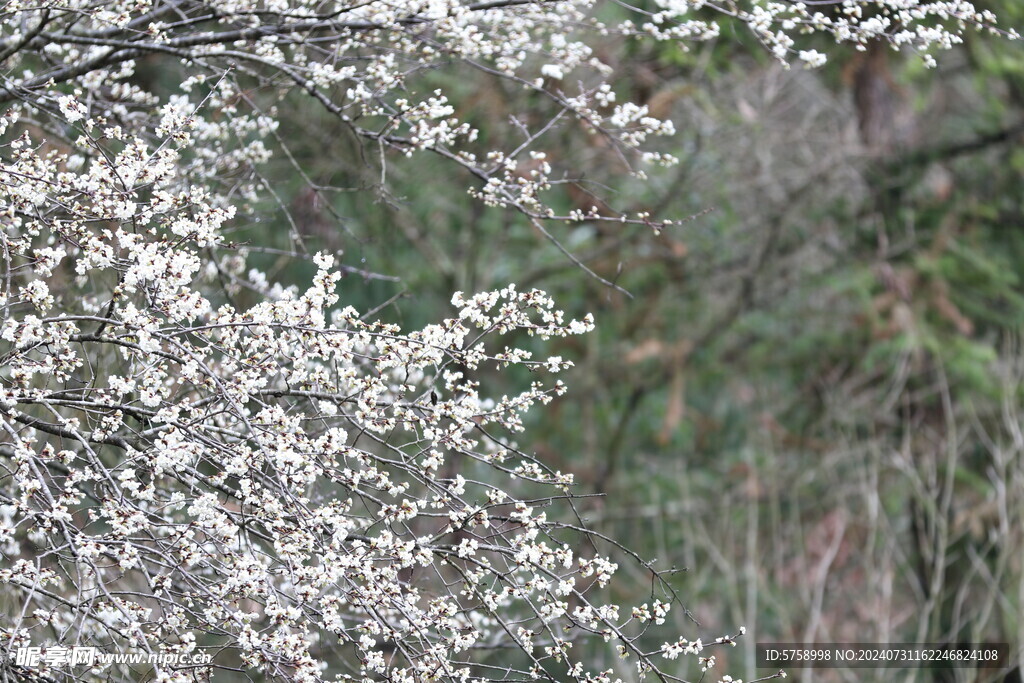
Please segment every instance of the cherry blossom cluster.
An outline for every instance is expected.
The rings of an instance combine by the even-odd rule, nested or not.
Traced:
[[[708,2],[704,0],[655,0],[660,9],[641,27],[660,40],[705,38],[719,35],[717,24],[687,20],[698,8],[709,7],[744,23],[777,58],[784,61],[797,57],[810,67],[822,66],[827,60],[827,55],[813,48],[801,49],[798,44],[799,36],[818,33],[828,35],[838,43],[851,43],[862,51],[872,41],[886,41],[896,49],[906,46],[920,53],[928,66],[935,66],[934,52],[948,49],[961,42],[964,29],[968,27],[996,32],[996,15],[966,0],[942,0],[934,2],[923,0],[838,0],[822,2],[792,2],[779,0]],[[1018,34],[1012,28],[1004,33],[1011,38],[1019,38]]]
[[[620,5],[606,13],[598,0],[317,0],[110,1],[66,0],[31,3],[8,1],[0,28],[0,61],[5,65],[0,101],[66,136],[68,125],[92,120],[108,136],[143,134],[153,141],[167,134],[192,148],[182,159],[193,177],[232,185],[231,196],[251,203],[267,191],[251,169],[269,156],[276,134],[276,108],[289,92],[304,92],[382,154],[430,152],[466,170],[471,192],[490,205],[514,208],[538,220],[614,220],[660,228],[673,223],[602,208],[561,216],[545,198],[553,186],[576,180],[575,169],[553,167],[544,157],[553,129],[575,125],[602,139],[641,178],[646,166],[675,164],[673,155],[651,148],[652,138],[672,134],[673,124],[651,115],[643,104],[616,100],[614,73],[593,48],[595,40],[670,40],[685,49],[694,42],[716,38],[724,21],[747,27],[777,58],[819,67],[827,59],[817,35],[862,48],[874,40],[917,51],[931,65],[936,51],[958,44],[967,29],[996,31],[994,15],[965,0],[830,0],[806,3],[765,0],[657,0],[655,12]],[[459,115],[460,108],[423,75],[444,68],[470,69],[553,101],[560,113],[553,120],[529,122],[530,111],[511,111],[523,133],[521,144],[482,155],[472,149],[479,132]],[[139,62],[163,59],[181,72],[179,92],[160,96],[139,85]]]
[[[318,271],[305,289],[266,285],[223,240],[235,210],[192,183],[188,141],[198,119],[169,112],[163,141],[155,145],[85,118],[73,149],[59,153],[8,118],[0,190],[5,229],[0,234],[5,265],[0,332],[0,423],[6,436],[0,450],[0,581],[18,608],[0,620],[0,645],[11,654],[20,647],[99,646],[125,651],[190,653],[201,647],[234,654],[236,664],[280,680],[469,680],[500,661],[504,677],[570,676],[579,681],[612,680],[611,670],[593,670],[573,646],[587,638],[614,642],[640,673],[656,672],[671,649],[644,651],[639,642],[649,625],[664,624],[671,598],[633,609],[628,617],[603,595],[618,562],[577,541],[588,534],[579,522],[547,515],[552,504],[571,496],[572,474],[552,470],[513,442],[528,411],[565,392],[565,384],[536,381],[514,396],[486,397],[473,377],[488,368],[523,367],[544,377],[572,366],[560,356],[537,358],[526,342],[588,333],[593,319],[568,320],[545,293],[515,288],[452,297],[453,316],[414,332],[370,320],[339,301],[336,258],[323,252],[312,257]],[[130,680],[130,672],[46,665],[19,673],[85,680]],[[255,305],[236,305],[224,281],[261,290]],[[193,681],[193,669],[163,668],[156,681]]]

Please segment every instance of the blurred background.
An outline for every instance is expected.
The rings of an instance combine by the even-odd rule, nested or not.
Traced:
[[[879,44],[862,51],[822,44],[831,61],[823,70],[784,69],[746,35],[725,30],[719,40],[689,48],[599,38],[593,48],[618,72],[617,91],[676,123],[677,136],[657,144],[682,162],[641,181],[628,175],[614,154],[576,124],[554,127],[544,140],[555,171],[585,181],[554,187],[551,201],[566,212],[607,204],[690,221],[657,234],[641,227],[582,223],[564,226],[555,237],[584,264],[629,292],[631,298],[590,278],[518,214],[485,207],[464,191],[473,181],[433,158],[388,159],[385,179],[379,151],[355,139],[334,119],[298,93],[281,112],[280,147],[265,171],[273,191],[260,224],[239,225],[237,239],[292,249],[296,244],[343,251],[342,301],[412,329],[450,314],[449,295],[515,284],[546,289],[572,316],[594,313],[598,331],[547,348],[577,364],[563,377],[571,391],[545,411],[534,411],[521,444],[558,469],[576,472],[579,492],[605,494],[580,503],[591,528],[625,542],[662,568],[679,567],[672,583],[698,626],[680,609],[672,613],[674,632],[716,635],[748,629],[736,649],[719,653],[718,669],[749,680],[772,672],[754,667],[754,643],[884,641],[1009,642],[1012,656],[1000,671],[792,670],[799,681],[1017,681],[1024,634],[1024,282],[1024,54],[1017,43],[975,34],[928,70],[918,57]],[[515,146],[512,111],[532,128],[556,114],[552,103],[514,86],[455,68],[418,77],[452,93],[456,114],[482,130],[475,151]],[[636,603],[651,594],[650,575],[624,561],[620,600]],[[306,282],[313,272],[268,252],[255,257],[282,283]],[[1004,27],[1024,27],[1024,5],[1010,0],[989,1]],[[522,389],[529,375],[486,376],[492,395]]]

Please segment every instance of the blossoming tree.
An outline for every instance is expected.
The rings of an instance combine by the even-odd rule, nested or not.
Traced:
[[[522,366],[544,377],[572,365],[558,356],[537,360],[516,340],[585,334],[594,320],[567,320],[543,292],[507,289],[452,297],[452,317],[414,332],[375,322],[337,299],[336,283],[347,267],[327,253],[307,254],[297,234],[294,258],[315,261],[317,275],[304,291],[272,283],[246,260],[260,245],[233,245],[225,228],[255,218],[272,188],[258,172],[278,136],[275,108],[296,90],[306,94],[357,135],[382,162],[418,153],[437,155],[484,204],[512,209],[557,245],[558,224],[602,220],[660,230],[672,219],[617,212],[606,204],[560,216],[544,199],[552,186],[574,181],[551,170],[544,149],[547,131],[564,121],[600,136],[640,176],[644,164],[671,165],[672,156],[644,149],[650,137],[672,134],[673,124],[616,97],[615,78],[587,42],[596,35],[683,43],[717,37],[721,21],[746,26],[777,58],[817,67],[826,57],[812,47],[815,34],[860,46],[880,39],[931,57],[969,29],[994,30],[995,18],[963,1],[866,0],[827,2],[656,0],[652,9],[617,8],[631,17],[608,25],[594,0],[243,0],[10,0],[0,21],[2,280],[0,284],[0,579],[4,586],[0,636],[5,680],[137,680],[140,670],[123,664],[83,665],[50,656],[59,648],[90,646],[109,651],[214,653],[212,663],[156,665],[154,681],[193,681],[241,670],[278,680],[603,680],[649,676],[676,680],[672,662],[684,653],[714,663],[706,643],[667,633],[660,648],[644,648],[648,629],[661,625],[676,598],[657,570],[610,539],[593,538],[580,520],[546,507],[572,512],[572,474],[550,469],[513,441],[527,411],[565,392],[563,383],[539,380],[517,395],[490,398],[472,377],[476,368]],[[522,144],[478,157],[463,147],[479,133],[458,117],[447,93],[422,85],[424,72],[462,65],[558,103],[556,119],[522,124]],[[648,604],[619,606],[603,590],[617,568],[615,556],[637,562],[653,579]],[[587,638],[606,644],[623,663],[618,669],[595,668],[576,645]],[[139,74],[148,68],[177,78],[175,92],[162,92]],[[29,667],[15,653],[40,646],[44,656]],[[238,304],[243,291],[259,303]]]

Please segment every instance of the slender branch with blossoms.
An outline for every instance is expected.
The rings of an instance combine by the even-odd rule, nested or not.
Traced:
[[[824,56],[797,43],[809,33],[858,44],[878,39],[928,52],[955,44],[967,28],[990,29],[995,19],[966,2],[846,1],[828,15],[820,4],[659,0],[656,14],[624,7],[634,17],[612,26],[596,20],[595,2],[582,0],[269,1],[15,0],[4,5],[0,34],[2,276],[0,280],[0,580],[5,588],[0,634],[7,680],[137,680],[129,665],[73,666],[49,659],[26,667],[13,654],[23,647],[93,647],[139,652],[216,653],[211,664],[155,667],[153,681],[199,681],[217,671],[255,671],[273,680],[611,680],[628,676],[680,680],[665,664],[686,654],[704,671],[715,663],[702,641],[668,633],[660,649],[644,645],[678,601],[662,574],[635,556],[657,585],[648,604],[620,607],[604,589],[616,572],[616,544],[547,509],[572,510],[572,474],[554,470],[514,443],[526,413],[564,393],[565,384],[538,380],[516,396],[490,397],[473,378],[477,369],[516,366],[545,377],[572,366],[560,357],[537,358],[521,341],[584,334],[594,320],[568,320],[542,291],[503,290],[451,297],[452,317],[415,331],[369,320],[339,300],[336,284],[346,267],[328,253],[310,255],[318,270],[306,289],[274,284],[248,260],[260,245],[234,246],[226,236],[233,223],[257,213],[268,188],[257,168],[270,157],[278,123],[275,106],[298,89],[388,158],[427,152],[465,170],[469,192],[490,206],[513,208],[555,241],[545,224],[606,220],[661,229],[673,220],[600,208],[560,215],[545,200],[558,175],[544,148],[551,128],[576,124],[605,139],[628,164],[672,164],[673,157],[644,147],[675,128],[637,103],[616,101],[614,76],[587,43],[595,35],[682,42],[716,37],[720,20],[745,24],[777,57],[818,65]],[[523,127],[523,144],[478,157],[465,148],[479,132],[456,116],[449,94],[423,86],[422,72],[462,64],[555,101],[558,117]],[[138,84],[143,60],[181,76],[171,94]],[[624,663],[620,669],[594,668],[580,642],[606,643]],[[259,298],[255,305],[238,305],[233,295],[244,287]],[[706,647],[735,643],[725,635]]]
[[[216,292],[220,267],[202,256],[224,241],[219,231],[235,212],[213,203],[210,192],[184,182],[174,136],[156,147],[87,125],[80,144],[95,152],[88,164],[33,145],[27,132],[9,143],[5,177],[5,271],[0,424],[4,431],[0,539],[5,561],[0,575],[13,605],[0,630],[8,654],[33,645],[116,647],[123,651],[191,653],[202,647],[228,653],[202,670],[242,666],[281,680],[364,679],[572,678],[603,681],[610,672],[590,670],[570,649],[587,635],[613,641],[641,673],[661,674],[656,659],[703,651],[701,642],[675,641],[652,653],[636,644],[650,623],[663,623],[672,602],[656,601],[624,616],[600,595],[617,568],[611,558],[578,552],[572,540],[586,529],[548,518],[544,507],[571,495],[572,475],[550,469],[511,442],[529,409],[564,392],[564,384],[535,382],[520,394],[487,399],[467,374],[484,366],[516,366],[554,374],[572,365],[558,356],[535,360],[529,350],[503,342],[518,333],[545,339],[586,333],[593,319],[567,320],[540,291],[503,290],[453,298],[454,317],[413,332],[363,320],[352,307],[337,307],[339,273],[330,254],[315,255],[318,272],[305,291],[254,283],[263,296],[258,304],[239,310]],[[19,678],[132,680],[131,670],[23,666],[13,659],[6,669]],[[157,667],[157,681],[191,681],[196,668]]]
[[[577,180],[551,165],[545,145],[554,120],[526,126],[524,143],[480,155],[468,149],[480,132],[458,117],[452,95],[423,85],[425,72],[467,66],[488,77],[552,100],[561,109],[556,118],[605,139],[636,176],[644,177],[644,166],[676,164],[673,155],[651,148],[654,138],[673,134],[674,123],[654,117],[645,105],[617,100],[613,69],[599,58],[591,44],[596,37],[614,35],[624,40],[670,41],[682,46],[719,37],[722,21],[743,25],[779,59],[820,66],[827,58],[810,43],[816,33],[862,49],[873,40],[915,50],[932,64],[935,52],[957,44],[966,29],[997,31],[994,15],[963,0],[832,0],[821,2],[658,0],[656,13],[622,4],[617,10],[627,17],[612,24],[600,21],[596,0],[455,0],[218,2],[118,0],[111,2],[6,3],[2,29],[0,102],[53,127],[88,119],[155,142],[162,132],[174,130],[179,142],[190,142],[189,175],[200,182],[236,180],[233,197],[253,202],[265,188],[252,181],[253,167],[268,158],[267,140],[276,130],[275,100],[296,89],[309,95],[361,140],[403,156],[429,150],[466,172],[470,192],[491,206],[509,207],[539,221],[610,221],[659,229],[673,224],[673,219],[618,211],[600,202],[562,215],[545,198],[553,186]],[[181,69],[177,93],[159,96],[137,84],[140,61],[156,60]],[[197,105],[205,99],[207,113],[197,115]]]

